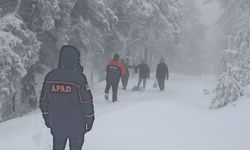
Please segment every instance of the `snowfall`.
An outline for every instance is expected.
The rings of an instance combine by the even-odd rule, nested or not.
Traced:
[[[103,95],[104,83],[96,84],[93,88],[96,117],[92,131],[86,134],[85,139],[84,150],[250,150],[250,94],[248,94],[236,102],[218,110],[209,109],[209,105],[214,94],[213,91],[217,82],[213,77],[207,76],[184,76],[172,74],[170,79],[166,83],[166,91],[161,92],[157,89],[153,88],[153,79],[149,80],[146,90],[134,92],[131,90],[136,82],[136,78],[130,79],[128,90],[124,91],[119,88],[119,101],[115,103],[106,102]],[[52,139],[49,129],[45,127],[41,114],[39,110],[35,110],[27,115],[19,118],[0,123],[0,150],[52,150]]]

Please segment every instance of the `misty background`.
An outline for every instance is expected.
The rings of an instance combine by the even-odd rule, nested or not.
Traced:
[[[219,108],[235,101],[244,94],[244,89],[250,84],[250,58],[249,51],[250,43],[249,39],[250,29],[250,2],[246,0],[131,0],[0,0],[0,84],[0,120],[4,121],[27,113],[37,108],[40,92],[37,85],[42,83],[41,78],[50,70],[57,67],[58,55],[63,44],[70,44],[76,46],[81,52],[82,65],[90,83],[94,87],[96,83],[103,81],[105,77],[104,69],[107,61],[111,59],[114,53],[118,53],[132,65],[138,64],[143,58],[148,63],[153,73],[161,57],[165,58],[171,73],[195,76],[216,76],[218,81],[213,90],[214,98],[212,98],[210,108]]]

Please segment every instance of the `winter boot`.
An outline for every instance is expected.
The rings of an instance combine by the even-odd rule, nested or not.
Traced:
[[[113,99],[112,102],[112,103],[116,103],[117,101],[117,99]]]
[[[108,101],[109,100],[108,96],[110,95],[107,93],[105,93],[105,100]]]

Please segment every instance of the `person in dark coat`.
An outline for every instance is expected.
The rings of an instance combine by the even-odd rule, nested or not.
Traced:
[[[160,62],[157,66],[156,73],[156,79],[157,77],[159,87],[162,92],[165,88],[165,80],[169,78],[169,73],[167,64],[164,62],[164,58],[162,58],[161,57]]]
[[[138,83],[136,87],[137,90],[139,90],[141,84],[143,81],[143,86],[144,90],[146,86],[146,81],[150,76],[150,71],[149,67],[146,63],[145,60],[143,60],[140,62],[142,63],[135,67],[138,69],[139,73],[139,78]]]
[[[109,91],[112,86],[112,94],[113,92],[112,98],[112,102],[116,102],[117,100],[117,96],[119,83],[121,76],[125,76],[125,71],[124,67],[119,61],[119,54],[115,53],[117,54],[114,54],[113,60],[110,61],[106,67],[106,73],[107,71],[106,80],[105,97],[106,100],[108,100]]]
[[[80,54],[78,49],[73,46],[69,45],[64,45],[61,49],[59,57],[59,65],[57,69],[53,70],[47,74],[44,81],[43,86],[40,97],[40,107],[46,126],[51,129],[51,133],[53,137],[53,150],[64,150],[67,140],[69,139],[70,150],[81,150],[84,142],[84,135],[91,130],[95,118],[94,115],[93,97],[91,92],[85,75],[81,72],[82,70],[78,68],[80,64]]]
[[[129,77],[129,66],[125,60],[126,59],[121,59],[121,62],[124,67],[125,71],[125,76],[122,76],[121,79],[122,85],[124,90],[126,90],[127,85]]]

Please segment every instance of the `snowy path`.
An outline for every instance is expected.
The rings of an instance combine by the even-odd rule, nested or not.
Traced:
[[[86,135],[84,150],[250,150],[250,122],[249,118],[250,110],[250,98],[242,100],[234,106],[233,105],[217,111],[208,110],[211,95],[204,95],[202,90],[207,89],[211,90],[215,82],[211,79],[203,79],[196,77],[188,77],[176,76],[167,82],[167,92],[160,92],[156,89],[151,88],[153,81],[151,80],[148,85],[148,89],[144,92],[120,91],[119,102],[115,104],[106,103],[103,99],[103,84],[97,85],[94,91],[95,99],[96,120],[93,131]],[[52,145],[49,130],[45,128],[39,111],[37,110],[29,115],[0,124],[0,150],[50,150]],[[132,87],[135,81],[131,81],[129,85]]]

